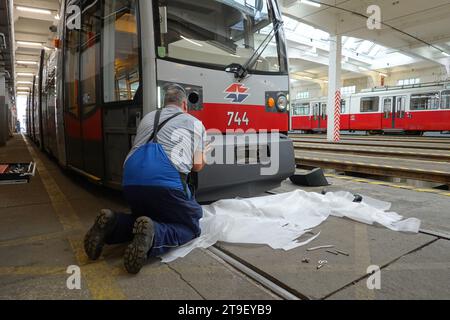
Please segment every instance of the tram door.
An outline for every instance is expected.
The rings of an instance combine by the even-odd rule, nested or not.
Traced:
[[[405,129],[405,120],[406,104],[406,100],[407,100],[406,96],[396,96],[394,102],[395,100],[394,107],[394,128],[397,129]]]
[[[320,121],[319,128],[322,129],[326,130],[327,126],[328,117],[327,114],[327,104],[325,103],[321,103],[321,108]]]
[[[312,105],[312,113],[311,128],[312,130],[316,130],[320,129],[321,115],[321,104],[318,102],[313,102]]]
[[[140,121],[142,117],[142,94],[140,64],[140,57],[138,31],[138,0],[121,1],[105,0],[102,14],[103,20],[102,41],[102,72],[103,84],[102,88],[103,100],[103,124],[105,159],[105,181],[110,185],[117,186],[121,184],[124,161],[132,145]]]
[[[406,104],[406,96],[399,96],[395,97],[387,97],[383,99],[383,110],[382,129],[404,129],[405,108]]]
[[[395,125],[394,108],[394,97],[386,97],[384,98],[383,99],[383,106],[382,125],[382,129],[393,129]]]
[[[103,176],[103,154],[102,125],[100,100],[98,95],[99,85],[98,77],[100,70],[100,40],[99,36],[102,22],[99,15],[100,9],[100,2],[93,2],[89,0],[83,0],[75,3],[82,8],[81,29],[71,28],[66,28],[65,47],[65,110],[64,114],[65,122],[67,164],[74,169],[99,179]]]

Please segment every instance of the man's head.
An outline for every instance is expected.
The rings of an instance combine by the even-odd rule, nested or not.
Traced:
[[[178,107],[182,108],[183,112],[187,112],[188,110],[187,100],[187,96],[186,92],[183,87],[177,84],[168,84],[164,89],[165,94],[164,99],[164,106],[173,105],[180,106]]]

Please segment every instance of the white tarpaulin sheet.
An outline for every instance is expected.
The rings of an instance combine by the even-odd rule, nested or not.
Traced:
[[[220,241],[231,243],[252,244],[265,244],[275,249],[289,250],[306,244],[315,239],[319,233],[303,242],[297,242],[298,238],[319,225],[330,216],[345,217],[366,224],[378,224],[395,231],[418,233],[420,226],[420,220],[413,218],[405,219],[396,213],[389,211],[391,204],[364,196],[362,202],[358,203],[353,202],[354,196],[347,192],[329,192],[324,195],[300,190],[296,190],[292,192],[267,196],[244,199],[221,200],[209,205],[203,206],[203,218],[199,221],[202,232],[200,237],[162,256],[162,262],[169,262],[186,255],[196,248],[206,248]]]

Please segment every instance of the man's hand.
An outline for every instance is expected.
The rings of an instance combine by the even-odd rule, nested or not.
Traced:
[[[192,170],[194,172],[198,172],[202,170],[206,164],[206,156],[208,152],[212,151],[213,147],[212,148],[211,142],[207,142],[205,148],[203,152],[196,152],[194,155],[194,162]]]

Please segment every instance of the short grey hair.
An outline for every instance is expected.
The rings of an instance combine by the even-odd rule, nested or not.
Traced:
[[[182,106],[182,102],[187,99],[187,95],[185,90],[184,89],[184,88],[177,84],[170,84],[164,88],[165,95],[164,96],[164,106],[171,105],[176,105],[181,107]]]

